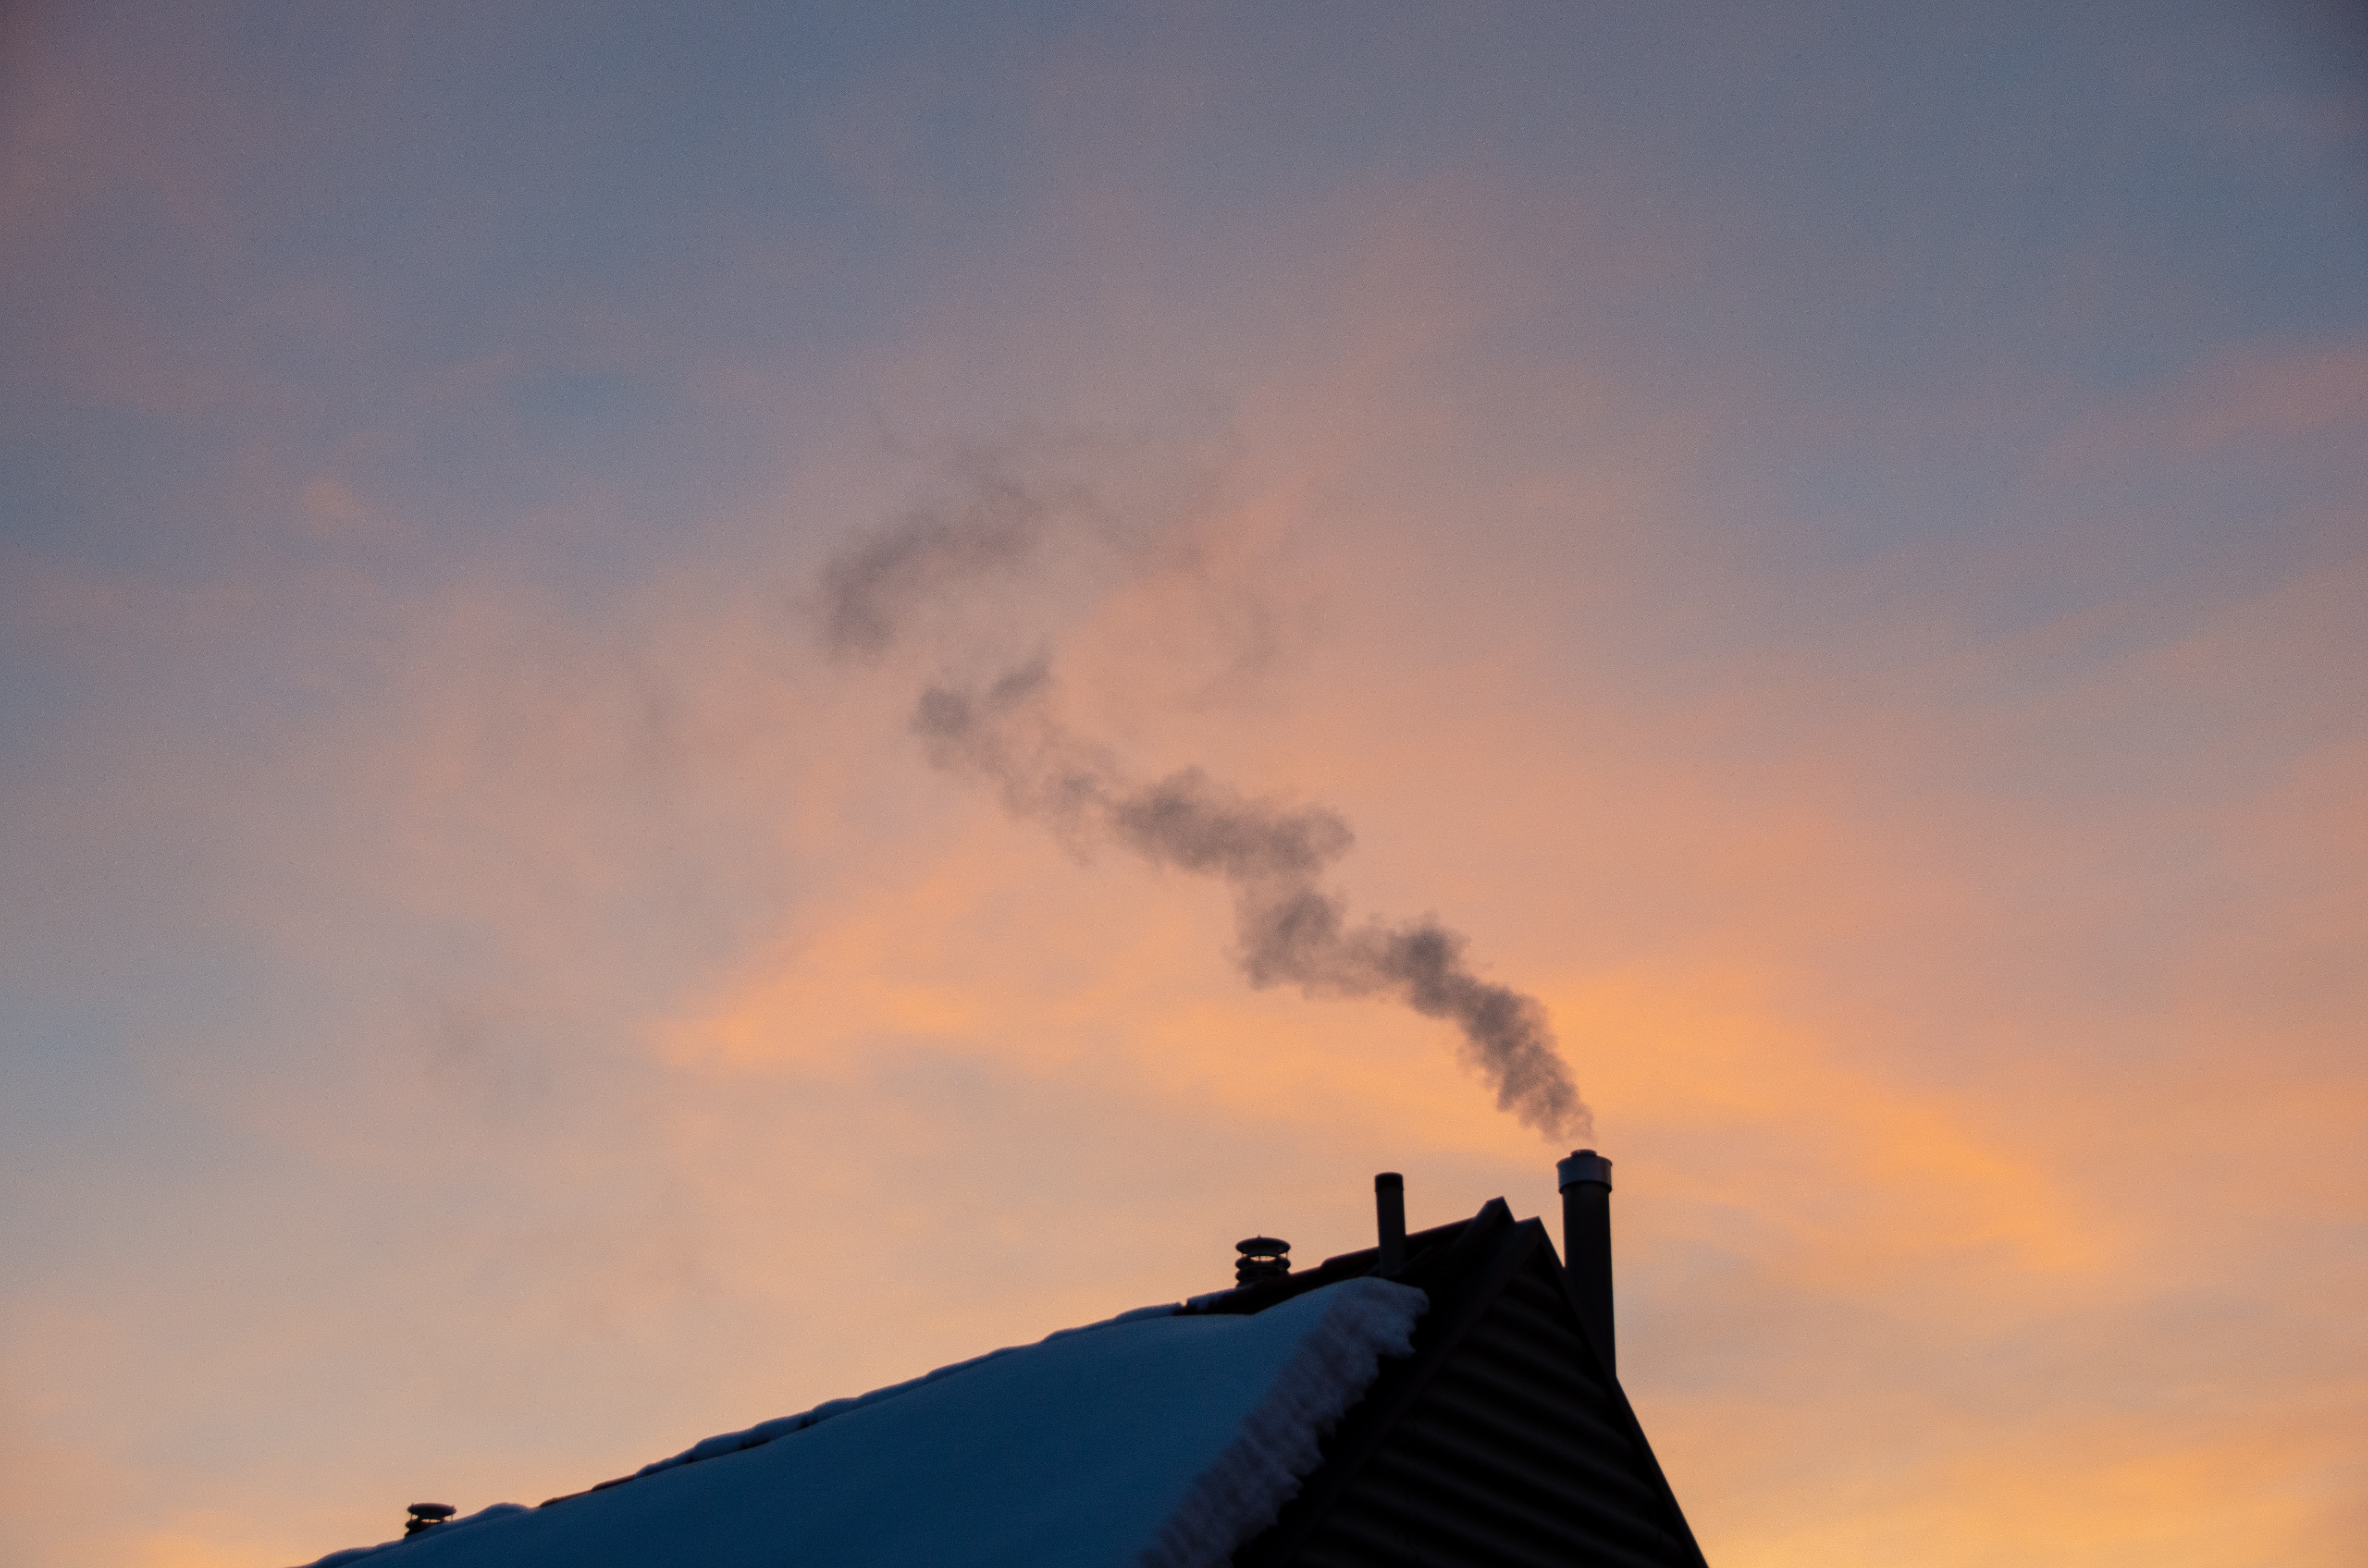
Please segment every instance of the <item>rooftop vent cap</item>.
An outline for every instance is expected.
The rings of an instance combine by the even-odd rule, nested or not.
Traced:
[[[407,1537],[427,1529],[453,1517],[457,1511],[453,1506],[431,1503],[410,1505],[407,1510],[409,1517],[404,1527],[404,1533]]]
[[[1241,1256],[1236,1264],[1236,1287],[1287,1276],[1291,1269],[1288,1241],[1256,1235],[1236,1244],[1236,1250]]]

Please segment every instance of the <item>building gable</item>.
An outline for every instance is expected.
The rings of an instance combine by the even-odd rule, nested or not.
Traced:
[[[1605,1373],[1544,1231],[1535,1221],[1515,1223],[1499,1201],[1409,1263],[1399,1277],[1429,1289],[1435,1301],[1410,1361],[1389,1369],[1326,1445],[1326,1461],[1273,1528],[1235,1558],[1241,1568],[1701,1568],[1703,1561],[1617,1381]]]

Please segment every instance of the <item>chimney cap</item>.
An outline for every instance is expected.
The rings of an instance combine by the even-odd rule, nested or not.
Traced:
[[[1588,1149],[1577,1151],[1557,1163],[1558,1188],[1565,1192],[1573,1187],[1586,1182],[1600,1185],[1608,1191],[1611,1189],[1611,1161]]]

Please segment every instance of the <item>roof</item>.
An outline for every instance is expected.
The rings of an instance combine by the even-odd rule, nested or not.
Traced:
[[[1470,1220],[1409,1235],[1403,1267],[1383,1278],[1375,1249],[1338,1256],[1307,1271],[1121,1316],[940,1369],[918,1380],[709,1440],[622,1479],[529,1509],[505,1504],[384,1546],[333,1554],[313,1568],[335,1568],[400,1549],[385,1568],[579,1568],[680,1561],[717,1568],[778,1564],[1192,1568],[1502,1568],[1580,1562],[1612,1568],[1704,1568],[1702,1555],[1624,1393],[1591,1338],[1545,1230],[1497,1199]]]
[[[760,1564],[1158,1564],[1160,1568],[1212,1568],[1265,1527],[1320,1459],[1316,1441],[1371,1386],[1384,1355],[1406,1356],[1427,1300],[1419,1290],[1375,1278],[1344,1279],[1250,1316],[1158,1306],[940,1369],[922,1379],[708,1441],[618,1482],[529,1509],[504,1504],[392,1543],[324,1557],[314,1568],[364,1562],[393,1551],[402,1568],[585,1568],[670,1562],[722,1568]]]
[[[1274,1524],[1236,1555],[1239,1568],[1706,1568],[1703,1557],[1628,1399],[1588,1330],[1568,1278],[1541,1222],[1516,1220],[1497,1199],[1469,1221],[1411,1235],[1396,1281],[1424,1290],[1432,1306],[1417,1329],[1415,1355],[1384,1366],[1360,1402],[1320,1444],[1324,1458]],[[1372,1249],[1331,1259],[1306,1274],[1257,1285],[1212,1303],[1214,1311],[1272,1311],[1297,1292],[1315,1293],[1372,1270],[1379,1255]]]

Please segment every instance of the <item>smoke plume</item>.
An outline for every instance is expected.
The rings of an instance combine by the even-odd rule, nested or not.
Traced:
[[[1013,816],[1042,823],[1078,853],[1113,845],[1154,866],[1221,881],[1235,901],[1238,964],[1252,986],[1295,985],[1307,996],[1389,997],[1460,1030],[1463,1060],[1494,1088],[1499,1107],[1553,1141],[1582,1141],[1591,1135],[1591,1115],[1572,1084],[1539,1002],[1474,972],[1463,937],[1431,919],[1352,922],[1343,896],[1325,885],[1325,875],[1354,845],[1350,827],[1332,810],[1243,793],[1190,767],[1146,783],[1130,776],[1109,747],[1070,730],[1056,714],[1051,661],[1040,656],[983,684],[951,679],[925,687],[911,720],[935,767],[992,785]],[[950,505],[917,510],[852,543],[825,571],[825,636],[838,654],[878,657],[897,642],[906,619],[927,603],[989,574],[1019,572],[1032,551],[1060,531],[1065,512],[1026,486],[997,479]]]

